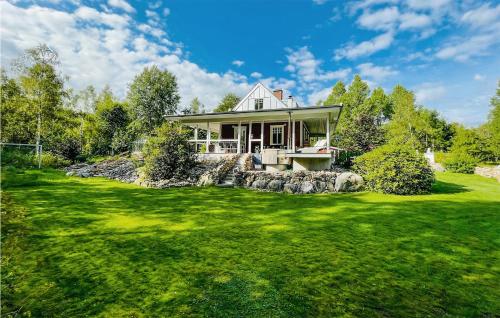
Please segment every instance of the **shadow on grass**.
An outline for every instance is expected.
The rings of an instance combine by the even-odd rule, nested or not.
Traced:
[[[438,180],[433,184],[431,192],[435,194],[454,194],[458,193],[469,192],[470,190],[465,186],[464,185],[447,182],[446,182]]]

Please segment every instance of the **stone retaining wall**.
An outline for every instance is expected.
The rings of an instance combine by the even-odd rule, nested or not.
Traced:
[[[235,173],[234,185],[237,186],[263,191],[282,192],[298,194],[317,193],[346,192],[352,192],[360,190],[363,185],[363,180],[361,176],[348,171],[341,172],[331,171],[318,171],[280,172],[272,173],[257,171],[240,171]]]

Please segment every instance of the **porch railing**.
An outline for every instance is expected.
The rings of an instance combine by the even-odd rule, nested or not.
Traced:
[[[237,153],[238,141],[237,139],[222,139],[210,140],[207,147],[207,140],[195,140],[189,140],[189,142],[195,146],[195,151],[199,153],[227,154]]]

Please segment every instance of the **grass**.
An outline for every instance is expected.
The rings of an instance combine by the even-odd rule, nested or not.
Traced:
[[[86,179],[64,176],[60,171],[8,171],[3,180],[4,192],[25,210],[28,233],[22,241],[24,253],[17,258],[15,292],[4,297],[22,312],[30,312],[33,317],[302,317],[444,317],[492,317],[500,315],[500,186],[496,181],[473,175],[439,174],[432,195],[408,197],[369,193],[310,195],[294,195],[254,192],[245,189],[193,188],[163,190],[147,189],[98,178]]]

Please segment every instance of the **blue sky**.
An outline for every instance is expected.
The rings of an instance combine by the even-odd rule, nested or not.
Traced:
[[[399,83],[413,90],[419,103],[439,111],[448,119],[472,126],[478,125],[486,119],[490,97],[495,93],[496,84],[500,77],[500,5],[499,1],[390,0],[336,1],[332,0],[248,1],[169,0],[157,1],[108,0],[103,1],[65,0],[0,2],[2,18],[1,28],[2,66],[6,67],[22,50],[43,42],[55,48],[60,53],[62,73],[69,76],[69,85],[78,90],[90,84],[100,88],[108,83],[117,95],[123,98],[131,80],[144,66],[155,64],[177,75],[183,106],[197,95],[210,111],[228,91],[243,95],[259,80],[272,88],[284,88],[305,106],[325,98],[333,84],[339,79],[349,83],[355,74],[360,74],[373,88],[380,86],[389,91]]]

